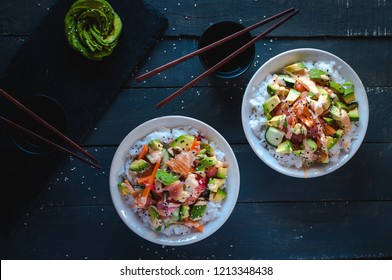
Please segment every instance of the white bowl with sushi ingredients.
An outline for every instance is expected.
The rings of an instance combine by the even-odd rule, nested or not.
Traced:
[[[239,167],[235,156],[229,144],[220,133],[210,126],[198,120],[183,116],[166,116],[147,121],[134,129],[126,136],[119,146],[112,161],[110,173],[110,193],[116,210],[123,221],[134,233],[147,240],[160,245],[178,246],[190,244],[203,240],[215,232],[224,224],[231,214],[235,206],[239,194],[240,180]]]
[[[265,163],[276,171],[289,176],[301,178],[308,178],[326,175],[336,170],[348,162],[357,151],[362,143],[366,133],[369,116],[368,100],[364,86],[355,71],[344,61],[335,55],[322,50],[306,48],[287,51],[274,57],[261,66],[251,79],[245,91],[242,106],[242,122],[244,131],[248,141],[257,156]]]

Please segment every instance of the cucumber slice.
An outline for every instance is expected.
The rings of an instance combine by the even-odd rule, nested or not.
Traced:
[[[281,143],[285,134],[284,133],[284,132],[274,127],[268,127],[265,133],[265,138],[268,143],[273,146],[276,147]]]

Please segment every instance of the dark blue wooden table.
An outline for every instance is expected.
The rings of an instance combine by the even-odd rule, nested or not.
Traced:
[[[212,23],[227,19],[248,26],[262,19],[293,6],[300,9],[300,14],[256,44],[256,56],[250,69],[238,78],[228,80],[210,76],[159,111],[153,107],[156,103],[201,73],[204,69],[197,58],[177,66],[143,83],[136,83],[133,78],[123,86],[97,123],[91,124],[92,128],[82,144],[102,162],[103,170],[95,170],[76,160],[67,160],[55,174],[43,174],[49,178],[45,190],[12,235],[0,237],[0,254],[2,259],[325,259],[392,258],[392,184],[390,180],[392,169],[392,84],[391,80],[392,66],[391,50],[392,44],[392,3],[385,1],[290,1],[180,0],[176,1],[145,0],[168,18],[168,25],[163,35],[139,65],[136,74],[145,72],[196,49],[200,35]],[[109,194],[108,176],[111,160],[117,147],[125,135],[138,125],[152,118],[174,114],[195,117],[213,126],[229,141],[237,157],[241,170],[241,190],[236,208],[224,226],[201,244],[196,244],[183,247],[164,247],[147,242],[128,229],[116,213]],[[349,163],[330,175],[313,179],[296,179],[279,174],[260,161],[250,148],[243,133],[240,117],[242,97],[247,84],[254,73],[265,61],[281,52],[300,47],[317,48],[331,52],[349,63],[360,77],[367,91],[370,109],[370,120],[364,143]],[[56,0],[25,1],[19,0],[2,0],[0,4],[0,72],[4,69],[49,11]]]

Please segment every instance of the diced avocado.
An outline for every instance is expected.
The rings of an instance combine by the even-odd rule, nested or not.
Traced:
[[[201,143],[200,147],[201,147],[202,150],[205,150],[205,153],[209,156],[214,156],[215,154],[214,148],[210,145],[206,143]]]
[[[175,220],[179,220],[179,218],[180,208],[176,208],[171,214],[170,216]]]
[[[292,153],[296,156],[304,157],[306,152],[305,151],[304,149],[299,149],[301,150],[293,150]]]
[[[151,141],[150,141],[148,145],[152,150],[157,151],[162,150],[163,148],[163,144],[158,140],[153,140]]]
[[[189,216],[193,221],[197,221],[201,219],[204,214],[206,210],[206,201],[203,199],[199,199],[194,205],[190,211]]]
[[[309,91],[308,94],[309,97],[314,100],[318,98],[317,97],[316,94],[311,91]]]
[[[162,151],[162,169],[166,169],[167,166],[166,163],[170,158],[170,157],[169,153],[167,149],[163,148]]]
[[[339,139],[340,138],[343,136],[344,130],[342,129],[337,129],[334,135],[336,137]]]
[[[223,200],[223,199],[227,197],[227,192],[225,190],[219,189],[218,189],[215,195],[212,200],[215,202],[219,202]]]
[[[189,217],[189,213],[190,207],[187,205],[181,205],[179,212],[179,220],[181,220]]]
[[[358,107],[358,103],[357,102],[353,102],[348,105],[348,109],[349,111]]]
[[[301,94],[300,92],[294,89],[290,89],[289,93],[288,94],[288,95],[285,100],[289,103],[293,103],[298,99]]]
[[[139,173],[144,171],[148,169],[150,166],[150,164],[146,161],[142,159],[137,159],[139,160],[134,160],[130,165],[129,170],[135,172]]]
[[[171,142],[170,147],[178,147],[184,150],[190,149],[194,140],[195,137],[193,135],[183,134],[185,135],[181,135],[175,139]]]
[[[327,147],[328,151],[330,149],[337,143],[338,139],[339,138],[335,138],[330,136],[326,136],[327,142]]]
[[[215,192],[225,183],[225,179],[215,178],[209,178],[207,185],[208,190]]]
[[[349,104],[356,100],[356,98],[354,92],[354,84],[350,82],[346,82],[345,84],[344,82],[344,87],[343,98],[346,103]]]
[[[160,231],[162,228],[162,220],[161,220],[158,212],[156,207],[152,205],[151,204],[148,208],[148,211],[150,215],[151,223],[152,221],[152,226],[156,231]]]
[[[321,95],[330,95],[328,93],[324,88],[320,86],[316,86],[316,87]]]
[[[346,103],[349,104],[356,100],[356,96],[355,96],[354,92],[349,92],[351,93],[344,93],[343,98]]]
[[[323,71],[318,69],[313,68],[309,70],[309,78],[313,80],[319,81],[328,80],[328,76],[326,72]]]
[[[348,115],[351,121],[359,121],[359,113],[358,108],[355,108],[351,110],[348,113]]]
[[[287,123],[286,116],[284,115],[278,115],[271,118],[271,119],[267,121],[267,123],[269,126],[278,127],[282,126],[283,127],[287,127]]]
[[[288,75],[281,74],[277,76],[279,77],[279,78],[284,81],[286,86],[290,88],[293,88],[296,81],[294,78]]]
[[[208,167],[216,165],[218,163],[218,159],[217,161],[216,157],[209,157],[207,156],[200,159],[199,164],[196,169],[199,171],[202,170],[206,169]]]
[[[306,142],[311,152],[313,152],[317,150],[317,143],[313,140],[310,138],[306,138]]]
[[[333,119],[339,122],[340,122],[342,117],[341,116],[341,112],[339,108],[333,105],[332,105],[330,110],[330,114],[332,118]]]
[[[227,178],[227,174],[228,168],[226,167],[218,167],[218,168],[217,172],[216,177],[221,179],[225,179]]]
[[[269,113],[281,102],[278,96],[276,95],[275,95],[270,98],[264,103],[263,104],[263,108],[265,113]]]
[[[292,132],[297,135],[301,134],[305,134],[307,133],[307,129],[306,129],[305,125],[304,125],[300,123],[296,123],[293,128]]]
[[[303,62],[299,62],[297,63],[296,63],[289,65],[285,67],[284,66],[284,70],[285,70],[291,73],[294,73],[299,71],[305,69],[305,66]]]
[[[276,150],[277,153],[284,154],[291,153],[293,148],[293,145],[290,140],[285,140],[285,141],[279,144]]]
[[[344,88],[342,85],[333,81],[330,81],[329,84],[331,88],[332,89],[336,92],[342,94],[343,94],[345,89]]]
[[[123,182],[119,183],[118,184],[118,188],[120,192],[121,195],[126,195],[130,194],[130,193],[126,185],[124,184],[126,183],[121,183]]]
[[[267,87],[267,93],[271,96],[275,95],[277,90],[278,90],[280,86],[277,84],[268,84]]]
[[[177,177],[170,173],[165,171],[166,170],[158,169],[156,173],[156,179],[166,186],[167,186],[179,180]]]
[[[321,87],[319,87],[318,86],[320,95],[319,94],[319,99],[318,101],[322,103],[323,108],[326,110],[331,106],[332,102],[331,96],[328,93],[328,92]]]
[[[334,121],[332,118],[327,117],[323,117],[323,120],[329,125],[333,125]]]
[[[334,104],[337,108],[346,110],[347,111],[348,111],[348,107],[345,103],[338,101],[339,102],[335,102]]]

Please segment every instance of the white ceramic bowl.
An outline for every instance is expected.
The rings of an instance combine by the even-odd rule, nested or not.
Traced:
[[[157,244],[164,245],[177,246],[191,244],[202,240],[211,235],[221,227],[229,217],[235,206],[238,197],[240,184],[240,176],[238,164],[235,156],[230,146],[224,138],[212,127],[198,120],[192,118],[181,116],[167,116],[150,120],[133,129],[124,139],[119,146],[112,161],[110,172],[110,191],[113,203],[117,212],[123,221],[130,229],[143,238]],[[131,207],[125,203],[118,190],[117,184],[121,181],[120,174],[126,160],[129,149],[136,141],[142,139],[147,135],[160,127],[167,127],[171,128],[177,126],[190,126],[198,130],[203,133],[205,138],[216,143],[218,148],[225,154],[225,158],[229,165],[226,190],[228,194],[226,198],[222,202],[222,206],[220,210],[220,217],[213,221],[209,221],[204,227],[203,232],[197,232],[186,235],[173,235],[168,237],[161,233],[157,233],[145,225]]]
[[[262,161],[275,170],[283,174],[300,178],[308,178],[321,176],[330,173],[339,168],[349,161],[359,148],[365,136],[367,128],[369,115],[368,101],[365,89],[360,79],[354,70],[348,64],[338,57],[325,51],[316,49],[305,48],[301,49],[296,49],[284,52],[274,57],[261,66],[253,76],[248,84],[243,98],[242,109],[242,123],[245,134],[250,145],[256,154]],[[354,83],[354,89],[357,101],[359,105],[359,112],[360,116],[358,137],[352,141],[352,145],[348,154],[341,152],[339,160],[335,163],[329,163],[324,165],[318,164],[307,167],[305,172],[302,168],[298,169],[294,167],[285,167],[279,164],[276,159],[268,153],[267,149],[260,145],[259,139],[254,133],[249,125],[249,117],[252,113],[252,107],[249,101],[252,97],[255,87],[262,83],[266,79],[267,75],[281,72],[284,66],[300,61],[307,61],[305,60],[322,61],[336,61],[335,66],[346,81],[350,81]]]

